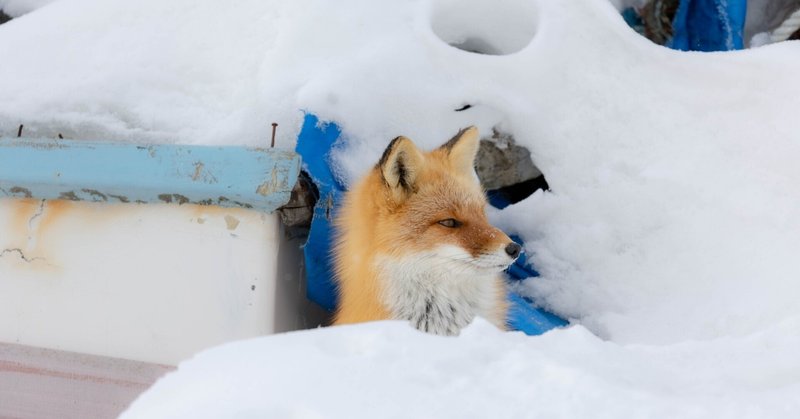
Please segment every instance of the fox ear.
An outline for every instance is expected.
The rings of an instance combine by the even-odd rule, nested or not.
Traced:
[[[388,146],[379,162],[379,167],[384,180],[388,186],[396,200],[401,200],[416,189],[416,180],[423,162],[424,157],[411,140],[405,137],[401,136],[394,139]]]
[[[471,126],[461,130],[450,140],[440,148],[447,151],[451,165],[457,170],[467,173],[473,173],[475,160],[479,146],[479,141],[478,128]]]

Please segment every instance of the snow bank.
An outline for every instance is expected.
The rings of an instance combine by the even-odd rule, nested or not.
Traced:
[[[14,17],[18,17],[40,8],[55,1],[56,0],[0,0],[0,11],[2,11],[9,16]]]
[[[713,342],[690,342],[669,346],[623,345],[602,341],[580,326],[550,332],[534,340],[520,333],[502,333],[483,320],[476,321],[457,338],[439,337],[421,333],[400,322],[384,322],[299,332],[234,343],[201,354],[180,366],[179,372],[168,375],[135,402],[121,418],[296,418],[521,418],[767,418],[790,417],[800,411],[799,385],[795,379],[799,370],[785,370],[784,365],[795,363],[800,338],[796,332],[800,322],[795,319],[770,331],[745,338],[731,338]],[[785,342],[788,335],[794,346],[776,345],[767,356],[752,357],[774,344]]]
[[[384,2],[361,0],[244,1],[231,8],[206,0],[140,1],[61,0],[0,27],[0,84],[0,132],[10,134],[23,122],[29,134],[121,140],[227,144],[264,144],[272,121],[280,123],[278,145],[291,148],[305,108],[340,124],[349,138],[334,161],[346,182],[373,166],[389,139],[404,133],[424,147],[435,147],[463,126],[475,124],[485,133],[497,125],[527,147],[553,189],[491,216],[497,224],[522,235],[542,277],[522,290],[581,327],[535,339],[489,333],[481,325],[460,339],[440,340],[383,324],[282,336],[225,348],[199,358],[161,385],[136,407],[155,410],[166,395],[180,391],[189,406],[220,392],[259,411],[314,413],[363,402],[352,394],[370,394],[370,409],[397,406],[412,412],[434,403],[421,389],[452,389],[447,409],[468,413],[479,408],[553,413],[617,414],[621,408],[635,416],[703,416],[714,412],[729,417],[796,416],[798,405],[789,395],[800,381],[797,334],[800,315],[800,269],[795,254],[800,245],[800,121],[793,106],[800,94],[800,45],[793,41],[735,53],[683,53],[656,46],[627,28],[614,7],[604,0],[493,1],[463,0]],[[383,373],[369,373],[361,353],[322,347],[371,348]],[[206,366],[213,380],[191,386],[179,377],[201,375]],[[233,366],[245,361],[269,366],[249,374]],[[299,376],[315,382],[298,399]],[[487,392],[498,402],[470,403]],[[444,372],[432,378],[425,373],[440,363]],[[448,368],[447,356],[461,357]],[[490,376],[498,367],[506,375]]]
[[[620,342],[669,343],[752,333],[800,312],[795,303],[800,296],[795,250],[800,244],[800,195],[792,185],[800,182],[799,122],[790,106],[800,95],[800,84],[795,75],[800,66],[797,42],[728,54],[681,53],[662,48],[634,34],[610,5],[596,1],[539,1],[533,12],[506,1],[495,4],[490,20],[498,22],[508,17],[503,37],[484,39],[491,34],[467,23],[472,2],[436,2],[430,15],[431,23],[421,17],[404,27],[413,34],[397,40],[394,47],[372,48],[305,85],[300,92],[301,102],[325,117],[340,121],[353,140],[338,155],[346,179],[353,179],[377,161],[386,139],[403,132],[429,148],[439,144],[461,126],[476,122],[485,132],[498,123],[531,150],[536,166],[543,171],[554,193],[536,195],[517,207],[494,215],[495,223],[522,235],[543,278],[529,283],[529,292],[556,312],[576,320],[604,338]],[[473,54],[450,46],[436,36],[437,18],[458,21],[465,39],[483,38],[483,45],[514,45],[524,33],[533,38],[522,51],[505,55]],[[527,15],[536,31],[518,31],[510,14]],[[475,105],[466,112],[453,112],[463,102]]]
[[[220,7],[219,2],[184,0],[165,1],[91,0],[61,0],[0,27],[0,53],[4,58],[4,65],[0,67],[0,133],[15,133],[18,124],[24,124],[28,135],[55,137],[60,133],[69,138],[103,139],[148,142],[210,143],[266,143],[272,120],[286,122],[279,117],[298,113],[294,104],[275,116],[271,111],[288,106],[262,107],[259,78],[265,50],[277,36],[275,21],[279,20],[280,4],[255,0],[238,2],[236,7]],[[281,129],[282,139],[278,144],[287,144],[292,137],[288,130]]]

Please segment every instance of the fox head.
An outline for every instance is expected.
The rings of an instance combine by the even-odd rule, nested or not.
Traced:
[[[508,267],[519,255],[521,247],[500,230],[489,224],[485,213],[486,199],[474,171],[474,164],[479,145],[478,129],[473,126],[460,131],[457,135],[432,152],[422,152],[410,139],[400,136],[391,141],[371,176],[380,178],[372,192],[378,212],[373,229],[376,245],[391,257],[414,259],[420,257],[420,268],[432,264],[446,269],[485,272],[498,272]]]

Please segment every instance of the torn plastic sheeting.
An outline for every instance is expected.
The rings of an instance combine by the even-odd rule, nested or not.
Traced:
[[[746,11],[746,0],[681,0],[673,22],[673,37],[668,41],[667,46],[673,49],[688,51],[718,51],[737,50],[743,48],[743,33]]]
[[[336,287],[333,281],[333,264],[331,247],[333,230],[332,223],[343,193],[346,189],[330,169],[329,153],[332,148],[337,146],[342,130],[334,123],[321,123],[315,115],[308,113],[305,117],[303,126],[298,138],[296,150],[303,158],[303,169],[309,174],[319,190],[319,199],[315,207],[308,240],[304,247],[308,298],[330,311],[335,310],[337,297]],[[529,335],[539,335],[551,329],[569,324],[565,320],[535,307],[532,302],[512,292],[509,296],[509,315],[508,322],[511,329],[522,331]],[[538,275],[537,271],[527,263],[527,259],[523,254],[507,271],[511,279],[520,280]],[[520,237],[511,237],[516,241],[521,243]]]

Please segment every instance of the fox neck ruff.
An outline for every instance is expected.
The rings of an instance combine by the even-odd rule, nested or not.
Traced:
[[[442,258],[432,253],[397,259],[384,258],[377,263],[382,289],[381,299],[393,318],[399,320],[407,320],[418,330],[440,335],[458,335],[461,329],[471,323],[476,316],[481,316],[503,328],[504,322],[503,318],[498,319],[498,299],[502,299],[503,281],[499,272],[478,267],[464,261]]]

